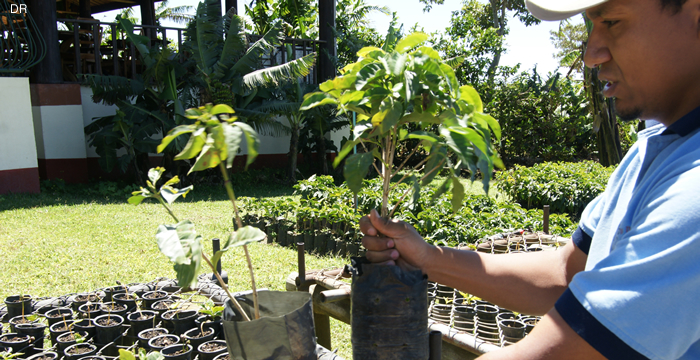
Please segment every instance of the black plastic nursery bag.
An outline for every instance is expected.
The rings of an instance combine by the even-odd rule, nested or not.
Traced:
[[[429,352],[427,277],[420,271],[404,271],[397,266],[372,265],[364,258],[353,258],[352,299],[352,343],[354,359],[361,360],[380,359],[384,360],[397,359],[405,360],[414,359],[428,360]]]
[[[260,320],[243,321],[241,316],[237,312],[229,299],[226,304],[224,315],[223,328],[231,360],[263,360],[267,359],[284,360],[317,360],[316,347],[311,295],[306,292],[289,292],[264,291],[258,292],[260,315]],[[250,294],[236,298],[250,319],[254,319],[254,312],[253,295]]]

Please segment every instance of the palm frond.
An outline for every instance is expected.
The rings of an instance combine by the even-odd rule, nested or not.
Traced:
[[[82,77],[83,83],[89,86],[93,92],[93,101],[97,103],[101,102],[108,105],[115,105],[118,101],[142,94],[145,90],[144,83],[139,80],[126,78],[119,76],[107,76],[91,74],[84,74]]]
[[[298,102],[290,102],[278,100],[279,101],[270,101],[264,102],[260,105],[252,109],[254,110],[271,114],[280,114],[282,115],[299,112],[302,103]]]
[[[196,61],[200,69],[207,74],[211,74],[213,67],[219,59],[218,59],[223,43],[223,36],[222,19],[220,9],[220,2],[216,0],[206,0],[198,5],[197,11],[195,36],[191,38]]]
[[[256,130],[261,135],[278,137],[279,136],[291,134],[291,129],[267,113],[246,109],[235,109],[237,115]]]
[[[285,64],[280,65],[251,72],[243,77],[243,85],[248,88],[254,88],[262,86],[277,86],[282,83],[293,81],[299,78],[308,76],[315,62],[316,56],[314,52],[299,59],[293,60]]]
[[[285,29],[288,25],[279,19],[273,24],[271,29],[261,38],[250,47],[244,56],[240,58],[232,68],[235,73],[239,75],[245,75],[255,71],[258,67],[258,63],[263,55],[275,49],[276,46],[280,46],[285,38]]]
[[[233,65],[245,52],[247,44],[247,39],[244,30],[244,22],[239,16],[235,15],[230,20],[226,38],[220,58],[214,66],[213,71],[216,78],[223,79],[227,78],[231,72],[230,70]]]

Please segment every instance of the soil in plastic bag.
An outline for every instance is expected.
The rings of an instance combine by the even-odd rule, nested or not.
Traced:
[[[352,286],[352,337],[353,359],[362,360],[380,359],[384,360],[399,359],[403,360],[416,359],[426,360],[429,356],[427,277],[420,271],[404,271],[397,266],[372,265],[365,258],[352,258],[353,271]]]
[[[241,315],[237,313],[230,300],[226,304],[224,314],[223,327],[229,353],[232,360],[262,360],[266,359],[287,360],[317,360],[316,348],[311,295],[305,292],[288,292],[262,291],[258,293],[260,313],[260,320],[244,321]],[[250,319],[254,319],[253,294],[236,298]]]

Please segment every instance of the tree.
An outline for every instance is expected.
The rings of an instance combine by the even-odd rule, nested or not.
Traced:
[[[583,47],[588,38],[588,34],[584,23],[573,23],[568,19],[561,22],[558,31],[550,31],[550,39],[558,51],[553,57],[558,60],[561,67],[569,68],[567,78],[572,72],[583,75]]]
[[[495,52],[487,71],[488,82],[492,83],[497,71],[500,61],[502,55],[505,50],[503,47],[503,40],[508,33],[507,20],[507,16],[511,11],[514,17],[516,17],[527,26],[540,23],[540,20],[532,16],[527,9],[524,0],[489,0],[488,5],[483,6],[481,13],[476,16],[484,20],[488,20],[488,26],[494,31],[496,36],[500,39],[500,43]],[[424,10],[429,10],[433,4],[443,4],[445,0],[419,0],[427,6]],[[476,8],[474,0],[464,2],[465,6],[469,5],[472,9]],[[466,15],[463,10],[462,15]]]
[[[251,2],[252,7],[245,5],[245,13],[252,20],[254,33],[263,34],[269,31],[273,23],[280,19],[292,26],[288,30],[287,35],[291,37],[310,39],[316,39],[318,36],[318,26],[317,22],[318,10],[317,1],[301,0],[254,0],[254,6]]]
[[[194,7],[185,5],[172,7],[168,6],[169,0],[163,0],[155,10],[156,24],[161,25],[161,20],[169,20],[181,24],[186,23],[194,19],[194,16],[190,15],[190,12],[194,11]],[[133,23],[138,23],[138,19],[134,16],[134,7],[129,7],[121,10],[118,15],[122,18],[130,20]]]
[[[374,12],[378,12],[388,16],[392,15],[387,7],[380,7],[366,4],[365,0],[338,0],[336,4],[336,25],[334,33],[337,39],[337,54],[334,60],[336,68],[339,69],[357,60],[357,52],[361,49],[368,46],[380,47],[384,39],[371,25],[369,21],[369,15]]]

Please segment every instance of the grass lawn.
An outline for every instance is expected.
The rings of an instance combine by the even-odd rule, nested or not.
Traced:
[[[108,196],[89,196],[75,192],[75,187],[65,192],[47,192],[37,195],[0,195],[0,298],[22,293],[39,296],[53,296],[86,291],[113,285],[118,281],[125,283],[151,281],[158,277],[174,278],[175,274],[167,258],[158,251],[154,236],[158,225],[173,222],[166,211],[158,204],[150,202],[135,207],[126,203],[126,195]],[[181,219],[191,219],[204,239],[223,238],[231,231],[231,205],[219,192],[196,191],[184,201],[175,202],[173,211]],[[273,245],[254,244],[249,247],[256,273],[257,287],[284,291],[286,279],[289,273],[297,270],[297,250]],[[229,273],[229,285],[233,291],[248,290],[250,285],[246,263],[242,248],[237,248],[224,255],[221,266]],[[333,345],[342,357],[351,360],[350,326],[332,319]],[[306,269],[317,269],[342,266],[349,263],[348,259],[337,257],[320,257],[308,255]],[[292,188],[279,186],[266,189],[261,186],[247,191],[240,190],[238,195],[265,196],[269,193],[293,201]],[[211,255],[211,242],[205,241],[205,251]]]

